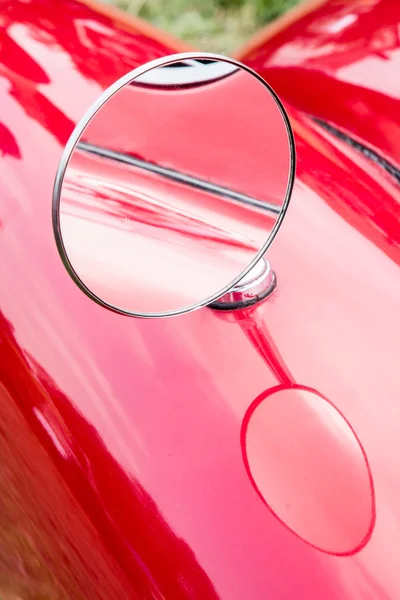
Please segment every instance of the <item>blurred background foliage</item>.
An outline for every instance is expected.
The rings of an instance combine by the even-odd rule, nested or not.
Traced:
[[[159,28],[163,29],[188,42],[199,50],[228,54],[244,43],[259,29],[299,2],[299,0],[105,0],[112,3],[134,15],[147,20]]]

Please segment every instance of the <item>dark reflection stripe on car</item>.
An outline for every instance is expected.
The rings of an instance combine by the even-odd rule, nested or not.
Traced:
[[[391,163],[385,158],[378,153],[367,146],[351,137],[331,124],[321,119],[312,116],[312,120],[334,136],[364,155],[365,157],[381,167],[397,181],[397,183],[400,183],[400,169]]]
[[[128,154],[108,149],[86,142],[79,142],[75,148],[101,157],[120,162],[148,171],[177,182],[220,196],[231,199],[240,203],[248,205],[276,214],[280,214],[281,210],[281,206],[263,201],[219,185],[177,171],[173,169],[163,167],[147,161],[133,157]]]

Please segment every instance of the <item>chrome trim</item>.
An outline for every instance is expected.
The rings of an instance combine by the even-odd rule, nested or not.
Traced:
[[[256,264],[265,253],[272,243],[282,222],[287,210],[293,188],[295,173],[296,155],[294,137],[288,117],[282,103],[274,91],[264,79],[249,67],[232,58],[228,58],[217,54],[196,52],[197,53],[187,52],[160,58],[145,64],[120,78],[102,93],[83,116],[75,128],[64,149],[57,171],[53,190],[52,205],[52,224],[57,248],[65,268],[78,287],[90,298],[99,305],[109,310],[128,316],[140,318],[158,318],[175,316],[187,313],[210,304],[222,296],[236,285]],[[113,96],[124,86],[151,69],[185,60],[203,60],[201,59],[221,60],[245,70],[265,86],[276,102],[281,113],[287,132],[291,155],[290,160],[288,184],[281,212],[266,242],[261,248],[249,265],[229,284],[207,299],[178,310],[167,311],[163,313],[140,313],[132,312],[105,302],[88,289],[72,267],[62,240],[60,224],[60,208],[59,203],[64,175],[73,151],[87,125],[94,117],[106,101]]]
[[[276,287],[276,277],[268,261],[263,257],[242,280],[238,282],[235,286],[216,301],[207,306],[215,310],[233,310],[242,309],[255,304],[269,296],[273,292]]]

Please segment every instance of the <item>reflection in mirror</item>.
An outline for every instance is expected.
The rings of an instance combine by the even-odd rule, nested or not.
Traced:
[[[118,311],[139,316],[159,316],[184,312],[214,300],[236,282],[263,253],[274,235],[288,201],[293,177],[294,159],[290,128],[280,103],[264,82],[234,61],[223,59],[173,59],[169,57],[133,74],[103,103],[98,111],[73,133],[74,145],[68,161],[61,162],[59,184],[55,186],[56,235],[64,261],[75,279],[93,298]]]

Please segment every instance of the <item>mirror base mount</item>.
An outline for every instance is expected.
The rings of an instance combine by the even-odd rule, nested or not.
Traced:
[[[234,287],[214,302],[209,304],[208,307],[214,310],[222,310],[229,311],[243,309],[252,306],[271,295],[276,287],[277,282],[276,276],[269,263],[265,258],[261,258],[256,264]]]

